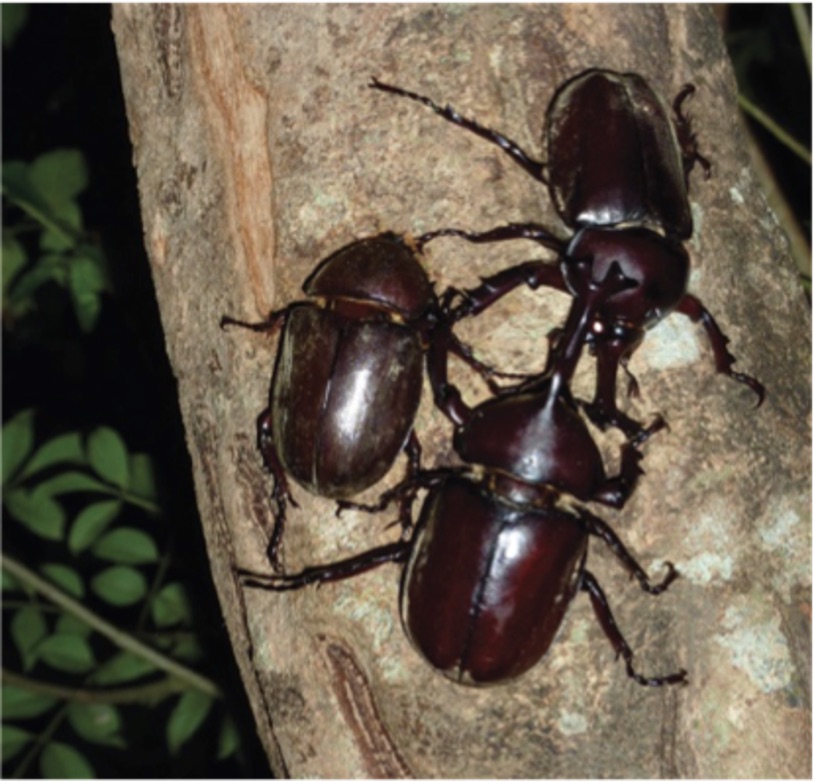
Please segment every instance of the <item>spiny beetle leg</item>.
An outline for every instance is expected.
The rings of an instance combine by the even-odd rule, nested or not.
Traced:
[[[700,321],[707,333],[713,352],[717,371],[726,375],[737,381],[746,385],[758,396],[757,408],[763,403],[765,395],[765,388],[758,380],[746,374],[733,371],[731,367],[736,361],[735,357],[728,351],[726,346],[729,340],[723,333],[711,314],[703,305],[700,300],[690,294],[685,294],[676,310],[688,317],[694,322]]]
[[[259,417],[257,423],[257,445],[262,455],[264,463],[268,471],[272,474],[274,482],[272,493],[272,499],[275,507],[274,524],[267,548],[267,555],[272,568],[276,570],[280,569],[279,555],[286,522],[286,509],[289,502],[294,508],[299,506],[290,491],[286,473],[275,448],[271,426],[271,413],[267,408]]]
[[[668,571],[662,581],[656,584],[651,583],[646,573],[627,549],[609,525],[601,519],[584,510],[579,510],[579,515],[585,523],[590,533],[602,539],[630,574],[638,580],[642,589],[652,595],[658,595],[665,591],[674,580],[678,577],[678,573],[670,562],[666,563]]]
[[[543,173],[544,164],[533,159],[522,150],[517,143],[500,133],[485,127],[473,120],[462,117],[452,106],[441,107],[425,96],[391,85],[381,82],[373,76],[369,87],[413,100],[426,106],[444,119],[477,135],[498,146],[531,175],[543,183],[548,183]]]
[[[617,654],[625,660],[627,675],[643,686],[656,687],[668,685],[687,684],[687,672],[683,669],[668,675],[653,677],[646,677],[638,673],[633,666],[633,651],[627,643],[617,625],[606,597],[595,577],[588,571],[583,571],[580,588],[588,593],[596,616],[604,632]]]
[[[704,171],[704,178],[708,180],[711,175],[711,162],[699,153],[696,135],[692,130],[691,118],[683,113],[683,105],[686,100],[695,93],[695,86],[689,83],[684,85],[675,98],[672,105],[674,113],[674,121],[684,164],[685,181],[687,179],[696,162],[700,164]]]
[[[397,541],[368,551],[350,558],[326,565],[309,567],[296,574],[287,575],[273,574],[261,574],[244,570],[238,571],[242,584],[246,587],[253,587],[276,591],[296,590],[312,584],[318,584],[351,578],[388,562],[404,562],[409,554],[410,543],[406,541]]]

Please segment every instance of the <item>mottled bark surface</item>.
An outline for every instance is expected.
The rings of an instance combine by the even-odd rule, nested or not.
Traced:
[[[780,232],[753,177],[735,107],[735,84],[716,24],[707,6],[408,6],[114,6],[114,22],[138,175],[145,234],[171,361],[174,367],[215,583],[272,770],[293,776],[545,777],[785,777],[810,775],[810,319]],[[676,315],[653,331],[630,365],[643,391],[627,408],[641,420],[661,411],[671,426],[648,444],[641,486],[622,513],[600,511],[653,574],[669,558],[683,575],[661,598],[644,595],[600,545],[592,543],[589,566],[603,584],[643,673],[689,669],[690,686],[645,691],[627,678],[594,619],[588,599],[578,596],[551,651],[535,669],[514,684],[481,690],[456,686],[430,670],[409,646],[398,619],[399,567],[390,565],[348,582],[282,595],[238,588],[234,567],[262,568],[270,483],[254,447],[254,421],[266,401],[276,342],[261,335],[217,328],[222,313],[254,319],[301,296],[299,286],[317,261],[357,237],[388,229],[417,232],[448,225],[483,229],[511,221],[540,220],[561,230],[545,190],[491,145],[440,120],[420,106],[365,89],[371,74],[430,95],[506,133],[535,154],[548,99],[561,81],[591,66],[638,72],[666,97],[691,80],[699,89],[690,106],[703,153],[715,163],[711,180],[693,175],[692,289],[719,319],[742,368],[766,382],[768,401],[756,412],[750,391],[715,374],[703,331]],[[547,331],[562,320],[568,301],[560,293],[518,291],[463,330],[483,357],[515,371],[544,365]],[[294,488],[302,508],[292,511],[283,550],[287,570],[342,557],[394,539],[388,516],[333,515],[334,505]],[[532,244],[471,248],[445,239],[434,244],[427,264],[438,285],[466,285],[515,261],[543,256]],[[425,395],[417,424],[428,467],[451,463],[450,428]],[[484,392],[462,372],[457,376],[472,401]],[[590,390],[592,361],[585,359],[577,388]],[[619,438],[600,436],[612,461]],[[393,484],[403,472],[401,460],[382,485]]]

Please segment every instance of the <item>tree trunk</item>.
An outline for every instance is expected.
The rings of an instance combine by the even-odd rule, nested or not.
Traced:
[[[734,79],[712,11],[704,5],[396,5],[114,6],[114,22],[140,191],[145,237],[195,471],[198,503],[225,620],[274,774],[298,777],[806,777],[810,770],[810,319],[781,233],[754,178],[736,108]],[[223,313],[252,320],[301,297],[300,285],[318,261],[354,239],[386,230],[420,232],[449,225],[483,230],[512,221],[540,221],[563,232],[546,190],[494,147],[412,103],[365,88],[372,76],[424,93],[508,135],[537,155],[547,102],[560,82],[591,66],[640,73],[666,98],[690,80],[699,90],[689,104],[702,153],[715,164],[711,180],[692,174],[692,291],[701,297],[728,335],[740,369],[763,380],[769,396],[760,410],[749,390],[715,373],[708,343],[700,327],[675,314],[651,332],[630,365],[643,392],[627,406],[638,420],[661,412],[671,425],[645,446],[645,477],[622,513],[600,511],[655,576],[669,559],[683,576],[659,599],[643,594],[600,545],[593,544],[589,558],[644,673],[689,669],[689,687],[644,690],[625,676],[584,597],[576,597],[552,650],[529,674],[508,685],[478,690],[452,684],[429,668],[410,647],[398,620],[399,567],[391,564],[344,582],[282,594],[240,588],[235,568],[268,569],[264,554],[271,484],[254,444],[254,423],[267,398],[277,339],[218,326]],[[481,356],[507,370],[526,371],[545,363],[548,331],[562,321],[569,300],[558,292],[521,290],[460,329]],[[389,515],[334,514],[334,504],[296,488],[283,547],[286,570],[334,560],[398,538]],[[432,245],[428,264],[439,291],[452,284],[471,288],[482,275],[546,253],[525,241],[480,247],[443,239]],[[425,392],[417,425],[428,467],[451,463],[451,429]],[[363,495],[369,501],[404,474],[401,459],[386,480]],[[593,361],[586,355],[576,389],[589,395]],[[462,369],[458,378],[471,402],[484,393]],[[611,459],[620,440],[597,434]]]

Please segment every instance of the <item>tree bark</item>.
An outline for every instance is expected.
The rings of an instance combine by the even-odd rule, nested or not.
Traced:
[[[736,107],[736,86],[715,20],[708,6],[559,5],[350,5],[114,6],[114,23],[140,192],[145,239],[178,390],[214,581],[273,773],[298,777],[804,777],[810,775],[810,319],[783,237],[753,176]],[[716,373],[702,328],[675,314],[651,332],[631,363],[643,393],[627,407],[640,420],[662,412],[671,427],[647,443],[642,483],[622,513],[600,511],[653,575],[670,559],[682,575],[665,595],[653,599],[630,582],[600,544],[591,546],[590,567],[601,581],[643,673],[689,669],[690,686],[646,691],[625,677],[583,597],[576,597],[557,640],[543,661],[515,683],[481,690],[454,685],[429,668],[410,647],[398,619],[399,566],[389,565],[348,581],[281,595],[239,587],[235,568],[263,569],[271,481],[254,446],[254,423],[267,398],[277,339],[217,326],[223,313],[252,320],[301,297],[300,285],[318,261],[354,239],[384,230],[419,232],[449,225],[483,230],[512,221],[540,221],[563,232],[546,190],[496,149],[415,104],[365,89],[371,76],[422,92],[510,136],[536,155],[548,100],[560,82],[592,66],[640,73],[666,98],[690,80],[699,88],[690,106],[702,153],[715,164],[711,180],[692,174],[692,291],[701,297],[729,337],[740,369],[761,378],[769,395],[759,410],[750,391]],[[569,301],[561,293],[522,290],[461,329],[481,357],[516,372],[545,364],[547,331],[562,321]],[[301,508],[291,510],[283,547],[286,570],[334,560],[398,538],[389,515],[334,514],[334,504],[293,488]],[[437,286],[474,286],[478,277],[545,253],[521,241],[484,248],[444,239],[431,246],[428,265]],[[425,392],[417,425],[428,467],[451,463],[451,429]],[[590,394],[593,361],[585,357],[575,391]],[[384,482],[363,495],[369,501],[404,474],[401,459]],[[456,376],[471,402],[484,394],[463,370]],[[612,462],[618,437],[597,434]]]

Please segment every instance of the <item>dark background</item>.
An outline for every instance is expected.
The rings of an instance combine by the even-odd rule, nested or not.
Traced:
[[[28,21],[11,48],[3,52],[3,160],[30,160],[54,148],[75,147],[84,152],[90,169],[90,186],[81,199],[85,226],[96,236],[108,260],[114,290],[105,298],[99,323],[89,335],[80,330],[64,292],[53,285],[40,290],[37,311],[11,324],[3,323],[3,421],[25,408],[36,407],[38,436],[44,439],[65,430],[106,425],[118,430],[133,451],[145,451],[154,457],[164,506],[173,523],[160,528],[164,545],[173,548],[173,566],[195,596],[200,635],[206,639],[207,656],[201,672],[217,680],[230,695],[227,706],[241,723],[242,757],[213,765],[210,753],[200,750],[214,739],[204,728],[176,758],[163,753],[163,720],[153,718],[149,709],[134,710],[127,724],[132,751],[82,746],[100,776],[266,776],[268,771],[242,691],[211,583],[191,481],[191,471],[180,420],[174,380],[166,356],[157,306],[143,246],[135,178],[108,5],[31,5]],[[808,142],[811,134],[810,79],[786,5],[741,5],[721,7],[743,91],[795,137]],[[811,170],[761,128],[755,132],[805,232],[810,236]],[[31,562],[43,554],[11,524],[6,525],[4,546]],[[63,741],[77,743],[69,731]]]

